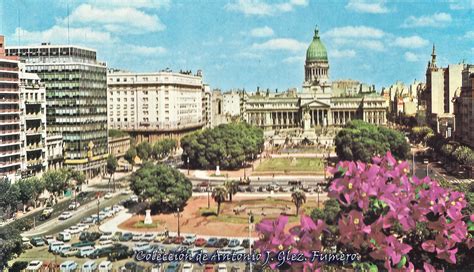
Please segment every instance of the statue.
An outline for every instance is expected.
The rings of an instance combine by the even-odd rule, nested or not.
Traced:
[[[309,108],[305,106],[303,122],[303,127],[304,131],[309,131],[311,128],[311,117],[309,113]]]

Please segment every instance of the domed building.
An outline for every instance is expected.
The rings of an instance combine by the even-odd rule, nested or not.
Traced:
[[[353,119],[362,119],[367,122],[382,125],[386,124],[387,103],[385,99],[375,92],[375,87],[366,85],[354,80],[341,80],[331,83],[329,79],[329,60],[327,50],[320,36],[317,26],[314,31],[313,38],[306,51],[306,59],[304,65],[304,80],[301,92],[294,88],[282,93],[268,91],[262,91],[258,87],[256,92],[250,94],[245,92],[241,92],[241,117],[249,123],[256,125],[267,131],[294,130],[295,139],[308,139],[312,141],[321,141],[322,137],[314,132],[316,127],[335,126],[341,126]],[[276,138],[272,138],[274,144]]]
[[[305,72],[305,84],[314,85],[318,85],[327,83],[329,79],[329,65],[327,52],[326,48],[322,42],[319,35],[319,30],[316,26],[313,39],[308,48],[306,53]]]

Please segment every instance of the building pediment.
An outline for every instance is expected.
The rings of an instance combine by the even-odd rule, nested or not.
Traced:
[[[317,108],[329,108],[330,106],[330,105],[321,101],[317,100],[312,100],[312,101],[302,104],[302,107]]]

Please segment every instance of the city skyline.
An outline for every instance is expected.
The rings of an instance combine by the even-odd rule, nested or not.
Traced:
[[[370,84],[375,84],[378,90],[399,80],[409,83],[416,79],[423,81],[427,63],[430,58],[432,43],[436,44],[439,65],[443,66],[461,62],[473,62],[474,47],[471,41],[474,37],[472,26],[473,1],[448,1],[441,3],[398,3],[382,1],[337,1],[333,2],[296,0],[275,2],[251,0],[204,2],[182,2],[145,0],[128,3],[124,1],[5,1],[1,2],[1,31],[7,38],[7,46],[28,45],[46,42],[86,46],[98,50],[98,59],[107,61],[108,67],[136,71],[158,71],[168,67],[174,70],[203,70],[205,82],[213,88],[229,89],[242,87],[252,92],[257,87],[283,90],[294,87],[301,89],[305,52],[312,38],[315,25],[319,26],[321,38],[327,49],[330,63],[330,80],[341,79],[353,79]],[[51,8],[46,11],[41,8],[46,4]]]

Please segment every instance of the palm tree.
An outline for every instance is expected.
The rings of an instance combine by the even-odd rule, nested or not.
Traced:
[[[227,192],[229,197],[229,201],[232,202],[232,198],[238,191],[238,183],[235,181],[226,181],[224,184],[224,186]]]
[[[296,208],[296,215],[300,214],[299,213],[299,210],[302,205],[306,202],[306,196],[304,192],[299,190],[293,192],[291,196],[292,198],[292,202],[295,204]]]
[[[225,187],[217,187],[213,189],[212,196],[215,202],[217,202],[218,207],[217,208],[217,216],[219,216],[221,203],[225,201],[227,193],[227,191]]]

